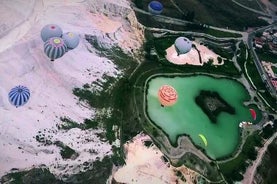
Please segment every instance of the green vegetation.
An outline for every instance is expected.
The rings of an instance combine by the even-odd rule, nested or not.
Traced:
[[[205,33],[213,36],[219,38],[227,38],[225,37],[229,38],[227,37],[233,38],[237,38],[242,37],[242,35],[237,33],[226,32],[217,30],[210,28],[206,28],[201,31],[199,32],[204,33]]]
[[[227,59],[230,60],[232,59],[234,55],[234,51],[230,49],[228,49],[218,46],[210,44],[206,44],[206,46],[214,52],[222,57]]]
[[[63,159],[69,159],[75,154],[76,154],[75,150],[74,150],[67,146],[65,146],[60,152],[61,155]]]
[[[263,157],[261,164],[258,166],[256,176],[258,176],[254,178],[257,178],[257,183],[264,183],[268,184],[272,183],[277,183],[277,156],[276,158],[277,152],[277,139],[275,139],[268,147],[267,151],[266,152]],[[259,181],[260,180],[262,181]]]
[[[263,61],[275,63],[277,64],[277,55],[267,51],[264,51],[260,49],[256,49],[256,52],[260,60]]]
[[[175,165],[178,166],[184,165],[187,166],[189,168],[191,168],[196,171],[200,173],[212,181],[219,181],[222,179],[218,170],[214,162],[208,163],[199,158],[195,155],[189,152],[185,154],[179,160],[179,162]]]
[[[77,174],[72,175],[67,178],[66,183],[90,183],[105,184],[107,180],[107,178],[111,175],[113,164],[112,160],[108,155],[101,160],[96,160],[93,164],[91,168],[85,172],[81,172]]]
[[[149,53],[152,47],[153,48],[155,49],[158,55],[158,58],[156,58],[156,63],[153,63],[152,69],[163,66],[160,73],[167,72],[168,68],[171,72],[171,70],[175,70],[175,72],[189,72],[187,73],[195,72],[202,72],[212,74],[217,74],[226,75],[232,77],[238,77],[241,75],[240,73],[234,65],[233,62],[226,60],[224,61],[224,65],[220,65],[216,66],[212,65],[212,61],[211,61],[207,63],[202,66],[186,65],[176,65],[167,61],[165,57],[165,50],[172,45],[177,37],[178,36],[166,36],[168,37],[160,38],[154,38],[150,39],[150,41],[145,43],[145,49],[147,53],[148,51],[148,57],[146,58],[149,58]]]
[[[176,4],[184,11],[195,11],[195,20],[207,24],[222,27],[229,27],[233,29],[239,29],[247,27],[256,27],[268,24],[266,22],[259,19],[258,18],[259,15],[254,13],[239,6],[229,0],[175,0]]]
[[[249,49],[248,51],[243,43],[240,43],[240,54],[238,58],[237,59],[239,65],[242,70],[242,71],[247,77],[244,65],[245,65],[246,62],[246,69],[249,76],[253,82],[257,89],[256,89],[263,97],[272,107],[275,107],[276,100],[274,99],[268,91],[259,74],[255,64],[254,63],[253,58]],[[248,56],[246,59],[246,52],[248,52]],[[248,78],[246,79],[249,81],[250,85],[251,83]],[[269,111],[272,109],[268,109]],[[253,88],[255,87],[253,86],[252,86]]]
[[[268,0],[275,5],[276,7],[277,5],[277,0]]]
[[[264,139],[268,139],[269,138],[276,132],[277,128],[276,124],[274,122],[274,125],[272,126],[269,124],[264,127],[263,128],[262,134],[261,134]]]
[[[189,20],[187,16],[189,13],[194,15],[190,20],[194,20],[195,22],[199,22],[210,25],[221,27],[228,27],[232,29],[240,30],[245,29],[249,27],[258,27],[269,24],[267,22],[258,18],[260,15],[252,12],[246,9],[241,7],[229,0],[175,0],[175,4],[180,8],[178,9],[172,4],[170,0],[165,0],[167,1],[163,1],[164,9],[162,15],[176,18],[185,20]],[[141,12],[136,12],[138,19],[142,23],[147,26],[158,27],[164,26],[173,30],[179,30],[183,29],[180,26],[174,27],[174,25],[167,24],[162,22],[156,22],[153,18],[140,13]],[[147,11],[147,6],[150,1],[143,1],[135,0],[138,7]]]
[[[248,57],[246,62],[246,66],[248,73],[248,74],[256,87],[257,87],[257,89],[266,101],[273,107],[277,106],[276,105],[276,99],[274,99],[268,91],[260,76],[256,67],[253,60],[252,56],[250,57]]]
[[[61,148],[60,153],[63,159],[73,159],[79,156],[80,155],[76,152],[74,152],[76,151],[63,143],[64,142],[59,141],[55,141],[54,144],[59,147]]]
[[[84,129],[88,129],[92,128],[94,129],[98,127],[98,121],[100,120],[92,119],[94,120],[88,119],[84,119],[84,122],[81,124],[80,124],[76,122],[75,122],[69,118],[67,117],[62,117],[59,119],[63,122],[58,125],[59,130],[60,129],[67,130],[74,128],[78,128],[84,130]]]
[[[273,71],[276,77],[277,77],[277,67],[273,66],[271,68]]]
[[[255,160],[257,156],[257,152],[255,148],[256,147],[261,147],[262,145],[262,140],[258,132],[255,132],[246,139],[245,143],[244,143],[241,151],[238,155],[238,156],[231,160],[227,162],[221,163],[218,164],[221,171],[225,178],[228,183],[232,183],[232,181],[241,181],[243,178],[241,174],[242,173],[244,173],[246,169],[249,164],[249,160]]]
[[[0,183],[19,184],[32,184],[30,183],[38,184],[36,183],[45,184],[60,184],[65,183],[55,178],[55,176],[51,173],[50,173],[48,169],[44,168],[34,168],[28,171],[21,171],[10,173],[0,178]]]
[[[231,106],[222,98],[220,96],[217,92],[207,91],[202,90],[198,96],[195,99],[196,104],[202,109],[213,123],[216,123],[217,121],[217,116],[222,112],[226,112],[231,114],[235,114],[235,109]]]
[[[250,8],[255,9],[259,11],[263,11],[264,10],[260,7],[266,8],[262,5],[264,4],[259,1],[253,0],[236,0],[237,2]]]

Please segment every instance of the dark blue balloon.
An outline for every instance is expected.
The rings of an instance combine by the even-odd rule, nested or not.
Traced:
[[[148,6],[148,9],[150,13],[155,14],[160,14],[161,13],[163,9],[163,5],[158,1],[151,1]]]
[[[30,92],[28,88],[24,86],[18,85],[20,86],[17,86],[11,89],[8,95],[9,96],[9,100],[11,104],[17,107],[21,106],[25,104],[26,104],[30,97]]]

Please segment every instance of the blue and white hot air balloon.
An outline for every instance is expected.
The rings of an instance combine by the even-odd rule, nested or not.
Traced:
[[[52,37],[45,42],[44,47],[44,51],[47,56],[53,61],[58,58],[62,57],[65,53],[67,49],[67,47],[65,43],[62,38],[56,37]]]
[[[151,1],[148,5],[148,11],[153,14],[156,15],[161,14],[163,10],[163,5],[158,1]]]
[[[79,43],[80,39],[78,35],[76,33],[70,32],[66,32],[68,33],[64,33],[62,36],[62,40],[63,39],[68,49],[73,49],[77,47]]]
[[[17,86],[11,89],[8,95],[9,96],[9,100],[11,104],[17,107],[22,106],[25,104],[26,104],[30,97],[30,92],[28,88],[24,86],[18,85],[20,86]]]
[[[44,42],[48,40],[49,38],[54,37],[61,37],[63,32],[62,31],[62,30],[58,25],[54,24],[49,24],[45,26],[44,26],[41,31],[41,37]]]

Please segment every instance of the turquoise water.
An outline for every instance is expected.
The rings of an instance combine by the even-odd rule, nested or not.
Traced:
[[[147,95],[146,96],[147,113],[150,119],[164,131],[168,135],[171,142],[175,144],[179,134],[186,134],[190,136],[195,144],[205,149],[208,156],[215,159],[220,157],[227,156],[235,150],[239,142],[239,123],[242,121],[248,121],[252,120],[249,108],[243,105],[243,101],[249,100],[248,94],[245,88],[239,83],[233,80],[224,78],[219,79],[203,75],[196,75],[198,76],[172,77],[159,77],[151,79],[148,83]],[[201,90],[206,90],[215,91],[230,105],[235,108],[236,114],[232,115],[224,112],[221,112],[217,118],[217,124],[212,123],[203,111],[194,101],[195,97],[198,96]],[[173,86],[176,90],[178,94],[178,100],[175,105],[168,107],[161,107],[157,96],[159,87],[166,84]],[[206,147],[198,134],[203,134],[207,140],[208,144]]]

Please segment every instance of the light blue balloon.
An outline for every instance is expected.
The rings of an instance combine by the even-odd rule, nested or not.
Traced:
[[[62,40],[63,39],[68,49],[73,49],[77,47],[79,43],[80,39],[78,35],[76,33],[70,32],[66,32],[68,33],[64,33],[62,36]]]
[[[49,39],[53,37],[61,37],[62,35],[62,30],[58,25],[54,24],[49,24],[45,26],[44,26],[41,31],[41,37],[44,42],[45,42]]]
[[[192,43],[188,38],[184,37],[179,37],[175,40],[175,44],[174,45],[176,50],[179,56],[181,54],[185,54],[187,53],[191,50],[192,46]]]
[[[45,42],[44,47],[44,51],[47,56],[53,61],[58,58],[62,57],[65,53],[67,49],[67,47],[64,42],[62,38],[58,37],[52,37]]]

